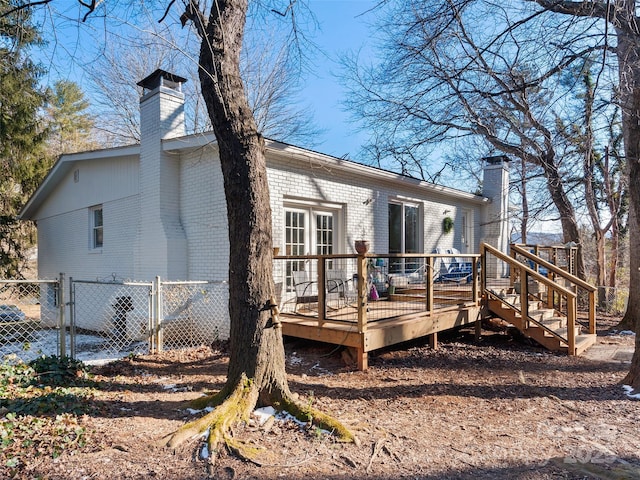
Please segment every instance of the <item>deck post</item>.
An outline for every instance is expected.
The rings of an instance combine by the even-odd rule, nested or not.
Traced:
[[[436,331],[428,336],[429,342],[430,347],[434,350],[438,349],[438,335]]]
[[[368,283],[367,274],[368,274],[367,267],[367,257],[363,254],[359,254],[357,258],[357,271],[358,275],[357,292],[358,298],[357,302],[358,312],[358,333],[365,333],[367,328],[367,287]],[[361,357],[360,353],[357,357]]]
[[[528,283],[527,274],[524,270],[519,268],[520,274],[519,273],[520,291],[521,315],[523,323],[523,328],[527,329],[529,325],[528,318],[528,309],[529,305],[528,298]]]
[[[368,369],[368,353],[362,348],[358,348],[356,349],[357,355],[357,367],[359,371],[364,371]]]
[[[575,332],[576,322],[577,300],[577,296],[572,296],[567,298],[567,331],[568,351],[568,355],[572,356],[576,354],[576,337]]]
[[[589,291],[589,334],[596,334],[596,302],[595,291]]]
[[[426,293],[425,297],[426,305],[426,313],[431,314],[434,304],[433,300],[434,286],[434,258],[430,256],[426,258],[427,262],[425,273],[425,281]]]
[[[514,268],[510,268],[510,285],[512,288],[516,280],[516,272]],[[516,258],[516,254],[514,250],[510,248],[509,255],[509,256],[515,260]]]
[[[318,308],[318,326],[322,327],[323,324],[326,317],[327,306],[326,304],[325,273],[326,265],[324,256],[319,256],[317,262],[317,273]]]
[[[474,260],[472,263],[472,289],[473,287],[472,296],[472,300],[477,306],[479,298],[479,289],[478,266],[477,261]]]

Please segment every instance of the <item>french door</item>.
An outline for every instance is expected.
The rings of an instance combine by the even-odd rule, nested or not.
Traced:
[[[284,247],[286,255],[329,255],[337,252],[338,234],[338,212],[310,207],[311,208],[285,208],[285,243]],[[288,260],[286,264],[286,279],[287,291],[291,291],[293,286],[293,271],[306,270],[311,275],[318,273],[312,270],[308,260]],[[331,264],[326,266],[331,269]]]

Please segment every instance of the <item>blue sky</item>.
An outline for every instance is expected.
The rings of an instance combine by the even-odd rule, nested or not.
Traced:
[[[371,20],[371,15],[363,15],[378,2],[363,0],[344,1],[332,0],[310,0],[309,5],[317,19],[320,27],[313,41],[326,53],[327,58],[318,57],[315,74],[309,76],[303,91],[304,99],[310,102],[315,112],[315,118],[320,128],[325,129],[324,142],[320,145],[319,150],[329,155],[355,157],[362,143],[366,138],[366,134],[355,131],[355,126],[350,123],[349,116],[342,106],[346,93],[345,88],[335,76],[339,69],[337,62],[339,57],[347,51],[360,52],[365,55],[371,48],[369,31],[367,25]]]
[[[376,5],[377,1],[363,0],[308,0],[308,6],[315,16],[318,26],[311,39],[319,49],[314,54],[310,72],[306,76],[300,98],[301,103],[310,107],[317,125],[323,132],[316,150],[340,157],[345,156],[355,159],[366,137],[365,133],[357,132],[342,104],[347,91],[336,76],[339,70],[338,60],[342,54],[349,51],[358,52],[367,55],[370,50],[369,30],[366,23],[372,21],[372,14],[364,14]],[[91,16],[85,24],[77,22],[84,11],[75,3],[58,2],[38,12],[46,17],[43,23],[49,44],[35,54],[50,72],[42,81],[50,86],[60,78],[74,80],[83,87],[90,102],[92,96],[84,69],[95,59],[103,45],[105,27],[111,32],[117,32],[118,22],[111,19],[107,27],[99,15]],[[173,34],[181,34],[178,28],[165,22],[166,27],[174,29]],[[121,19],[123,28],[130,28],[125,19]],[[150,15],[149,23],[156,23],[158,19]],[[139,17],[135,23],[141,26]],[[55,26],[55,35],[50,35]]]

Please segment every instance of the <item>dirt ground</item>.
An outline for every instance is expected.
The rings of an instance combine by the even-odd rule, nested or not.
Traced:
[[[70,479],[307,479],[311,478],[342,479],[529,479],[640,478],[640,402],[626,399],[619,383],[629,367],[624,361],[599,361],[555,355],[504,333],[488,333],[476,344],[471,331],[463,331],[441,336],[439,349],[431,350],[425,340],[370,354],[370,369],[362,373],[344,365],[339,349],[332,346],[291,340],[286,343],[290,388],[318,408],[331,413],[356,432],[361,445],[335,443],[330,436],[285,420],[237,427],[233,435],[262,448],[256,463],[247,463],[223,451],[214,465],[198,458],[198,439],[173,452],[158,446],[157,441],[192,417],[185,402],[224,384],[227,358],[223,351],[206,348],[125,359],[93,370],[98,386],[95,412],[80,418],[88,433],[88,444],[80,450],[57,457],[37,457],[20,471],[17,478]],[[618,346],[633,346],[634,337],[605,334],[607,323],[602,321],[600,343]]]

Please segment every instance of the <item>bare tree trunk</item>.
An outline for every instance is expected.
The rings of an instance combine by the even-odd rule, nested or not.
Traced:
[[[640,38],[635,27],[634,33],[617,29],[617,36],[618,40],[617,53],[619,68],[621,101],[623,106],[622,115],[623,132],[625,145],[625,151],[629,175],[629,181],[628,186],[630,199],[629,228],[632,233],[629,237],[629,244],[630,252],[634,252],[630,257],[630,279],[628,305],[623,321],[634,327],[634,331],[639,332],[640,320],[640,255],[634,254],[640,251],[639,219],[640,209],[640,120],[639,116],[640,108]],[[640,389],[640,335],[636,335],[636,346],[630,371],[623,381],[636,389]],[[629,10],[635,13],[635,2],[627,0]]]
[[[521,159],[521,195],[522,199],[521,203],[522,207],[521,232],[521,242],[526,245],[527,243],[527,235],[529,216],[529,208],[527,194],[527,162],[523,156]]]
[[[239,66],[247,4],[246,0],[217,1],[211,11],[200,53],[200,77],[203,95],[217,139],[227,202],[230,250],[229,281],[229,308],[231,320],[230,344],[231,354],[229,368],[228,383],[236,385],[243,373],[256,382],[260,389],[271,386],[270,390],[288,393],[285,371],[284,352],[280,329],[268,325],[271,319],[270,300],[273,295],[271,211],[263,139],[258,133],[251,109],[245,96]]]
[[[547,187],[553,202],[559,213],[563,234],[563,239],[565,243],[574,242],[578,244],[578,251],[576,257],[576,264],[577,276],[582,279],[586,279],[583,255],[581,245],[581,237],[574,209],[565,191],[562,181],[560,173],[553,159],[541,163],[547,180]]]
[[[343,441],[355,441],[355,437],[335,420],[295,401],[289,390],[285,368],[285,355],[277,309],[272,303],[274,290],[272,267],[272,222],[265,156],[264,140],[259,134],[242,83],[239,67],[248,0],[217,0],[212,6],[208,21],[191,3],[185,14],[194,24],[202,38],[199,72],[203,95],[216,136],[224,183],[228,217],[230,252],[229,263],[230,358],[226,384],[220,393],[205,401],[217,407],[214,411],[195,421],[187,424],[166,439],[168,445],[174,446],[210,428],[209,440],[211,451],[215,451],[217,444],[224,441],[234,449],[228,439],[230,428],[236,422],[247,418],[256,405],[274,405],[300,418],[332,431]]]

